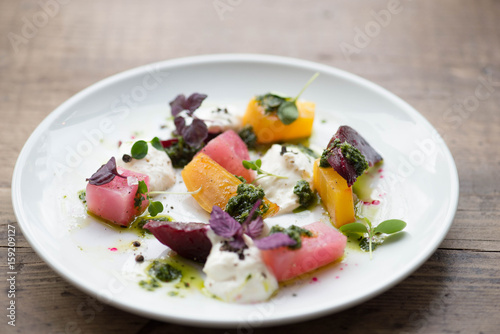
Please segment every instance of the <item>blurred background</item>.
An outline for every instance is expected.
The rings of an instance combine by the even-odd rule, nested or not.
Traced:
[[[340,68],[371,80],[399,96],[418,110],[438,129],[455,157],[461,181],[461,196],[458,211],[450,233],[440,248],[423,267],[390,291],[350,310],[297,325],[266,329],[254,328],[251,332],[296,333],[333,330],[349,333],[480,333],[498,332],[499,319],[500,273],[496,266],[500,258],[500,230],[499,183],[488,176],[497,174],[500,163],[498,144],[500,135],[500,1],[494,0],[375,0],[371,1],[295,0],[144,0],[0,0],[0,141],[1,145],[0,218],[2,227],[15,221],[10,201],[10,182],[16,158],[29,135],[50,112],[77,92],[106,77],[131,68],[153,62],[195,55],[219,53],[258,53],[300,58]],[[238,333],[237,329],[200,329],[156,322],[100,304],[91,308],[89,297],[63,280],[36,255],[23,238],[19,235],[17,253],[19,265],[18,326],[11,328],[2,321],[1,332],[40,333]],[[477,96],[477,85],[487,87],[488,95]],[[2,229],[2,246],[7,232]],[[2,269],[5,255],[2,247]]]

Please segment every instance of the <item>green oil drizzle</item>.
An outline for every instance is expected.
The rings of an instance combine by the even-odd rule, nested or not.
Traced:
[[[153,291],[160,287],[167,286],[173,287],[175,289],[168,292],[169,296],[182,296],[181,292],[186,292],[192,290],[202,291],[203,287],[204,287],[202,278],[199,271],[199,266],[193,262],[182,258],[179,256],[176,255],[165,258],[155,259],[146,267],[145,272],[148,276],[148,279],[139,282],[139,286],[140,286],[149,291]],[[162,276],[157,274],[160,272],[170,272],[174,273],[170,282],[166,282],[159,280]]]
[[[142,227],[147,223],[148,220],[173,221],[173,218],[167,215],[158,215],[154,217],[148,216],[142,216],[138,217],[128,226],[123,226],[115,224],[98,216],[95,215],[89,211],[87,211],[87,214],[92,217],[104,226],[119,233],[126,232],[132,233],[138,236],[143,237],[152,237],[152,233],[148,230]]]

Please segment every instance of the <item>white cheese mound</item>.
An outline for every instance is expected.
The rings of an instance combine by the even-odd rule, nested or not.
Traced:
[[[206,124],[210,133],[216,133],[223,132],[230,129],[237,132],[241,129],[242,125],[242,118],[240,114],[236,108],[228,105],[228,106],[217,108],[219,107],[208,106],[210,107],[203,106],[196,110],[195,116],[205,121]]]
[[[122,144],[120,148],[120,155],[116,157],[117,165],[126,169],[148,175],[150,182],[149,191],[163,191],[174,185],[176,176],[170,159],[166,152],[158,150],[148,143],[148,154],[142,159],[132,159],[132,161],[125,163],[122,159],[123,154],[131,155],[131,147],[133,146],[134,142],[127,143]]]
[[[298,181],[302,179],[308,182],[312,190],[313,188],[313,170],[314,158],[302,152],[299,148],[292,146],[287,146],[287,151],[281,155],[281,145],[275,143],[261,159],[262,163],[261,169],[272,174],[287,177],[286,179],[277,178],[272,176],[267,176],[254,182],[261,186],[264,190],[266,198],[275,203],[281,208],[278,214],[282,214],[291,212],[296,208],[300,206],[298,196],[292,192]]]
[[[205,288],[212,294],[223,301],[239,303],[255,303],[264,301],[270,298],[278,288],[278,283],[275,277],[269,270],[262,260],[260,250],[253,243],[252,239],[245,235],[244,238],[248,248],[243,251],[243,259],[235,252],[220,249],[224,245],[220,237],[216,236],[214,232],[210,230],[208,235],[212,242],[212,249],[203,269],[207,276],[204,283]]]

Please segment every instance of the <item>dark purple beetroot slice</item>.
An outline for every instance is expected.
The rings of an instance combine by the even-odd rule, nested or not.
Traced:
[[[163,221],[149,220],[143,227],[152,232],[155,237],[163,244],[167,246],[176,252],[181,256],[198,262],[205,262],[211,250],[211,243],[206,234],[209,228],[208,224],[192,222],[186,223]]]
[[[332,154],[327,159],[329,164],[333,167],[336,172],[346,180],[349,187],[355,182],[358,176],[355,169],[353,165],[349,163],[341,152],[341,149],[338,147],[332,150]]]
[[[377,152],[374,149],[359,133],[349,126],[340,126],[335,135],[333,136],[328,145],[328,147],[333,143],[335,139],[339,139],[341,143],[346,141],[353,146],[359,150],[365,157],[370,167],[379,162],[383,160],[382,156]]]

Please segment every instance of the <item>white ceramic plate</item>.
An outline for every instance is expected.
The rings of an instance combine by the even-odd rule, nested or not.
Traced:
[[[152,318],[191,325],[248,327],[295,322],[339,311],[360,303],[392,287],[413,272],[433,253],[444,238],[453,220],[458,198],[458,179],[455,164],[447,147],[431,125],[409,105],[383,88],[349,73],[323,65],[295,59],[260,55],[210,55],[162,62],[126,71],[99,82],[77,94],[55,110],[38,126],[25,145],[17,161],[12,182],[12,198],[15,212],[24,235],[38,254],[59,274],[89,294],[122,309]],[[318,272],[280,290],[279,294],[268,302],[252,305],[227,304],[207,297],[199,292],[187,292],[175,298],[162,293],[144,291],[137,284],[141,268],[133,259],[137,252],[128,245],[138,237],[129,233],[119,233],[85,217],[75,193],[85,187],[85,180],[115,152],[118,140],[129,138],[134,131],[139,135],[168,137],[169,130],[159,129],[169,115],[168,102],[180,93],[200,92],[208,94],[207,103],[233,104],[242,110],[251,96],[272,90],[295,94],[315,71],[321,75],[308,89],[301,98],[317,102],[317,113],[311,143],[324,147],[339,125],[346,124],[355,128],[382,154],[385,160],[377,189],[381,202],[378,219],[399,218],[409,223],[405,231],[395,242],[388,242],[375,251],[373,260],[365,253],[348,249],[343,261]],[[208,218],[188,195],[165,200],[175,207],[168,213],[178,220],[197,220]],[[319,219],[326,221],[320,210],[290,217],[273,218],[274,222],[303,224]],[[147,239],[140,250],[148,259],[165,255],[165,248],[154,239]]]

